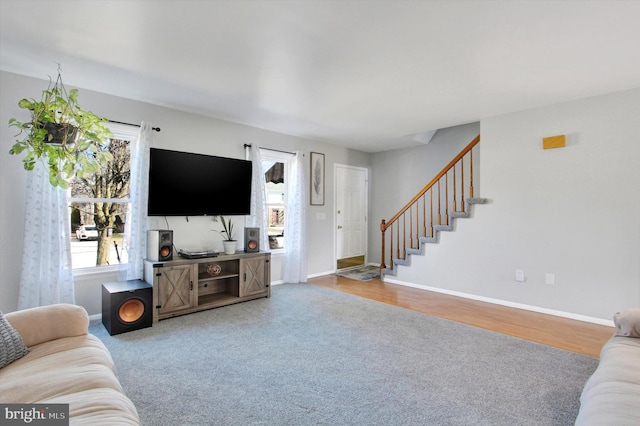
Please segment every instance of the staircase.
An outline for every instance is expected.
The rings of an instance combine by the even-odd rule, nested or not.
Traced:
[[[397,275],[398,265],[410,266],[410,256],[416,254],[424,255],[424,244],[439,243],[440,232],[454,231],[454,220],[462,218],[470,218],[472,205],[486,203],[487,199],[474,197],[474,164],[473,153],[480,140],[479,134],[446,166],[397,213],[387,221],[383,219],[380,226],[382,234],[381,242],[382,246],[381,277],[388,275]]]

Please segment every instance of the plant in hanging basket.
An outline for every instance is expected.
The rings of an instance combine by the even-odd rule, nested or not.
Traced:
[[[45,122],[41,125],[47,132],[45,142],[55,146],[73,145],[76,141],[79,133],[78,131],[78,127],[68,123],[57,123]]]
[[[55,85],[50,85],[42,93],[41,100],[23,99],[18,102],[18,106],[29,111],[32,117],[27,121],[20,121],[15,118],[9,119],[9,126],[20,128],[19,138],[9,151],[13,155],[24,154],[23,162],[25,170],[33,170],[37,161],[44,159],[49,169],[49,180],[52,185],[67,188],[70,179],[76,176],[82,178],[97,172],[101,167],[114,159],[108,149],[109,139],[113,136],[110,130],[105,124],[108,120],[100,117],[89,111],[82,110],[78,104],[78,89],[72,89],[67,93],[59,75]]]

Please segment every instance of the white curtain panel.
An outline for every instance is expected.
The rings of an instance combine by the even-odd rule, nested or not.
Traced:
[[[252,163],[252,181],[250,215],[246,216],[245,223],[247,227],[256,227],[260,228],[260,247],[261,251],[270,251],[268,240],[266,208],[266,192],[264,175],[265,171],[262,168],[262,161],[258,145],[254,143],[250,150],[250,159]]]
[[[298,283],[307,281],[307,253],[306,230],[306,187],[304,179],[304,170],[302,158],[302,153],[297,152],[291,162],[290,175],[287,184],[287,197],[285,210],[286,214],[285,225],[285,260],[283,280],[289,283]]]
[[[131,160],[130,201],[125,228],[125,248],[128,253],[128,262],[124,271],[128,280],[143,278],[143,261],[146,256],[146,234],[150,226],[147,214],[148,192],[148,180],[150,156],[150,149],[153,133],[152,124],[143,121],[137,139],[130,148]]]
[[[55,187],[50,184],[47,168],[43,162],[37,162],[33,171],[29,172],[27,177],[24,232],[24,241],[22,257],[22,270],[19,291],[18,309],[22,309],[59,303],[75,303],[74,285],[71,260],[70,215],[67,191],[59,187]]]

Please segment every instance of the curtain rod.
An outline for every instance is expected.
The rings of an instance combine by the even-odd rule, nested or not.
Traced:
[[[295,155],[295,152],[286,151],[282,150],[268,148],[260,147],[260,149],[263,149],[278,152],[294,155]],[[244,148],[250,148],[253,146],[250,144],[244,144]]]
[[[140,127],[142,126],[138,124],[136,124],[129,123],[118,121],[112,120],[108,120],[109,122],[114,123],[131,126]],[[152,130],[159,132],[161,131],[161,128],[157,127],[152,127]]]

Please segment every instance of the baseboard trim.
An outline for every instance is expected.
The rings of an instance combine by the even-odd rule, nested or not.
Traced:
[[[309,274],[307,275],[307,279],[312,278],[314,278],[322,276],[331,275],[335,273],[337,271],[333,270],[331,271],[327,271],[313,274]]]
[[[608,320],[550,309],[498,299],[491,298],[439,288],[406,282],[387,277],[383,280],[386,282],[424,290],[436,292],[464,298],[474,300],[520,309],[540,313],[586,322],[607,326],[614,327],[613,320]]]
[[[339,271],[335,268],[334,270],[321,272],[307,275],[307,279],[315,278],[323,276],[332,275]],[[378,263],[374,263],[368,262],[370,263],[365,263],[365,265],[370,266],[375,266],[379,267],[381,265]]]

